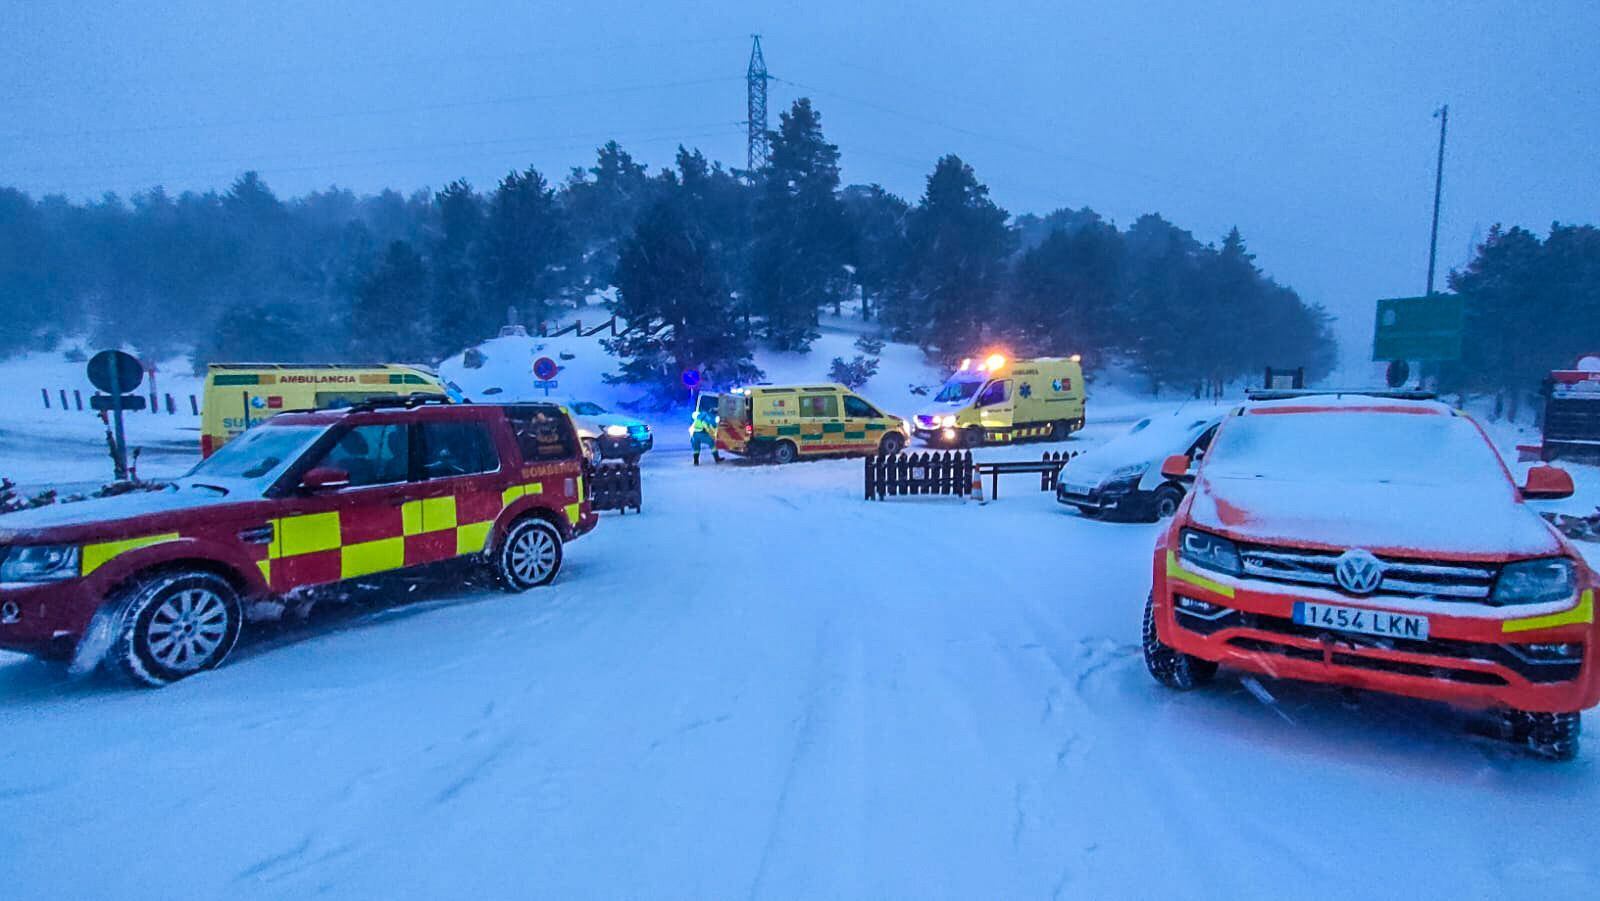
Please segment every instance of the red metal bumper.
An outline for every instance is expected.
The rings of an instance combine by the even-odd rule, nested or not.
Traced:
[[[86,629],[99,603],[99,597],[87,579],[74,579],[62,582],[0,588],[0,649],[44,656],[57,656],[70,652]]]
[[[1167,550],[1157,551],[1153,594],[1158,635],[1164,643],[1184,653],[1239,669],[1281,678],[1340,685],[1479,708],[1500,707],[1536,712],[1573,712],[1600,705],[1600,665],[1596,664],[1597,630],[1593,622],[1506,632],[1504,619],[1429,614],[1429,649],[1392,647],[1403,643],[1293,626],[1293,604],[1299,599],[1287,585],[1258,590],[1253,582],[1222,583],[1203,575],[1196,580],[1177,574],[1169,578]],[[1516,658],[1496,651],[1507,644],[1584,643],[1584,657],[1575,677],[1559,681],[1534,681],[1509,662]],[[1244,616],[1224,616],[1214,627],[1175,610],[1174,593],[1221,606]],[[1380,605],[1351,598],[1346,606],[1383,610]]]

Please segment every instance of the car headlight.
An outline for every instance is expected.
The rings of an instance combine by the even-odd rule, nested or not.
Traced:
[[[604,429],[605,434],[612,437],[626,437],[628,433],[627,427],[622,425],[607,425]]]
[[[1199,567],[1231,575],[1238,575],[1241,571],[1240,556],[1236,545],[1230,540],[1208,533],[1186,528],[1181,531],[1179,555],[1184,561]]]
[[[956,417],[953,415],[944,415],[939,420],[939,424],[943,427],[949,428],[954,426],[956,423]]]
[[[79,573],[80,552],[77,545],[13,546],[0,564],[0,582],[48,582],[75,578]]]
[[[1570,599],[1576,590],[1574,565],[1567,557],[1556,557],[1511,563],[1502,568],[1489,601],[1497,605],[1527,605],[1554,602]]]
[[[1102,481],[1102,486],[1126,486],[1138,481],[1142,478],[1149,467],[1149,463],[1138,463],[1119,467],[1110,472]]]

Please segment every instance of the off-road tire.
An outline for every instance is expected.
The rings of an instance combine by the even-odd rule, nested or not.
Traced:
[[[134,684],[146,687],[161,687],[220,665],[235,646],[242,626],[243,610],[237,590],[227,579],[213,572],[176,569],[159,571],[137,579],[116,594],[112,624],[112,642],[104,657],[107,668]]]
[[[526,516],[512,524],[496,548],[491,561],[497,584],[505,591],[517,593],[550,583],[559,572],[564,559],[563,542],[560,532],[552,523],[538,516]]]
[[[1162,685],[1175,690],[1188,691],[1210,682],[1216,673],[1218,666],[1215,662],[1203,660],[1180,652],[1161,642],[1159,638],[1154,617],[1153,595],[1147,598],[1143,616],[1143,656],[1150,674]]]
[[[1571,761],[1577,756],[1581,730],[1581,713],[1537,713],[1527,714],[1529,726],[1526,742],[1528,749],[1536,756],[1547,760],[1559,762]]]
[[[798,458],[798,451],[793,442],[785,440],[777,443],[774,447],[772,454],[772,462],[783,465],[795,462]]]
[[[1164,484],[1156,489],[1150,505],[1151,520],[1158,521],[1171,517],[1175,514],[1184,497],[1184,492],[1182,488],[1169,484]]]
[[[899,453],[905,447],[905,440],[900,434],[894,433],[885,434],[881,440],[878,449],[879,454],[887,456],[891,456]]]

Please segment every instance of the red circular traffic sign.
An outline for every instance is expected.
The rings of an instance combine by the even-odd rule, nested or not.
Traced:
[[[559,370],[557,363],[549,357],[539,357],[534,361],[532,369],[536,378],[546,381],[554,379]]]

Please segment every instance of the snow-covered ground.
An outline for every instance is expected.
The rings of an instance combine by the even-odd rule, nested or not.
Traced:
[[[643,515],[606,515],[596,532],[573,545],[556,585],[515,597],[463,583],[458,572],[375,586],[363,604],[321,609],[309,623],[262,630],[220,670],[160,691],[133,691],[0,652],[0,881],[6,897],[827,897],[1215,897],[1290,894],[1317,897],[1586,897],[1600,879],[1600,862],[1586,842],[1600,804],[1596,742],[1572,765],[1547,765],[1473,731],[1473,719],[1439,706],[1286,683],[1230,679],[1185,696],[1156,687],[1145,672],[1136,645],[1157,526],[1092,521],[1066,511],[1022,476],[1002,483],[1002,500],[986,505],[931,498],[862,502],[860,461],[690,467],[678,419],[662,419],[646,466]],[[103,478],[98,423],[37,408],[37,382],[71,374],[26,370],[0,365],[21,387],[0,406],[0,473],[25,472],[37,482]],[[477,377],[469,392],[524,376],[534,352],[571,352],[560,393],[614,403],[627,398],[600,381],[593,349],[504,338]],[[1178,406],[1099,387],[1090,389],[1089,427],[1065,445],[981,450],[981,457],[1012,459],[1096,445],[1141,415]],[[939,376],[910,349],[891,346],[865,395],[902,414],[921,404],[909,387]],[[821,380],[833,355],[854,356],[849,330],[837,328],[807,357],[760,357],[771,379]],[[181,470],[194,452],[181,418],[145,415],[133,441],[170,441],[170,464]],[[1581,489],[1570,510],[1600,504],[1600,469],[1572,466]],[[1508,451],[1527,436],[1496,427],[1495,440]]]
[[[557,585],[520,596],[442,586],[419,587],[409,604],[331,618],[247,644],[224,669],[161,691],[125,690],[20,659],[0,666],[0,880],[11,897],[516,897],[1157,897],[1588,896],[1600,867],[1585,839],[1600,803],[1593,743],[1573,765],[1549,766],[1466,730],[1468,720],[1441,707],[1275,682],[1253,691],[1234,679],[1186,696],[1159,689],[1145,673],[1136,645],[1156,527],[1084,520],[1018,481],[989,506],[938,499],[862,502],[858,461],[689,467],[681,454],[649,456],[643,515],[611,516],[573,547]]]

